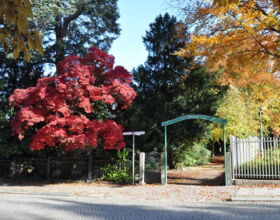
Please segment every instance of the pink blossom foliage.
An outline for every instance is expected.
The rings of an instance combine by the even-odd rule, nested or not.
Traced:
[[[114,64],[114,57],[94,47],[89,49],[89,53],[82,57],[72,55],[67,57],[57,65],[57,75],[39,79],[36,86],[25,89],[16,89],[9,99],[9,105],[19,110],[12,121],[12,127],[14,132],[18,135],[19,139],[24,138],[25,133],[28,129],[32,128],[36,131],[32,138],[30,146],[31,149],[43,149],[47,146],[53,147],[62,146],[66,150],[70,150],[87,146],[97,147],[99,138],[103,140],[104,149],[119,149],[124,146],[123,137],[123,127],[111,119],[107,118],[99,120],[93,118],[95,111],[93,103],[102,102],[113,112],[116,108],[125,109],[129,106],[136,97],[136,93],[130,85],[132,81],[132,75],[124,68],[120,66],[113,68]]]

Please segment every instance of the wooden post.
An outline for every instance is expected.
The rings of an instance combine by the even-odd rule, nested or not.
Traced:
[[[92,157],[90,154],[88,161],[88,178],[87,182],[90,182],[92,179]]]
[[[139,164],[140,168],[139,166],[140,170],[139,168],[140,173],[139,182],[141,184],[145,184],[145,153],[141,152],[143,153],[140,153],[140,162]]]

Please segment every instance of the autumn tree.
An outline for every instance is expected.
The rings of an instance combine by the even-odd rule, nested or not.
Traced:
[[[186,45],[186,49],[181,51],[181,55],[195,54],[200,61],[205,61],[207,66],[212,68],[216,68],[222,65],[226,69],[225,80],[230,80],[236,83],[243,84],[251,78],[254,73],[254,79],[259,80],[263,77],[269,78],[266,73],[276,71],[279,60],[277,41],[278,29],[277,9],[271,4],[262,4],[262,2],[254,0],[249,1],[242,1],[241,5],[232,4],[222,7],[216,7],[210,4],[199,4],[190,17],[189,14],[186,22],[188,26],[194,28],[191,38],[191,43]],[[239,75],[242,71],[242,78],[240,79]],[[197,20],[194,24],[191,22]]]
[[[278,134],[280,122],[273,109],[279,109],[279,104],[276,100],[280,99],[279,87],[279,83],[274,76],[278,74],[279,64],[279,19],[279,10],[278,5],[274,0],[263,1],[257,0],[235,1],[231,4],[212,4],[211,2],[195,0],[184,9],[186,13],[186,26],[192,31],[190,41],[177,54],[183,57],[187,57],[194,56],[198,64],[206,65],[210,70],[214,70],[218,68],[223,69],[223,73],[221,83],[225,84],[229,84],[235,87],[240,91],[247,101],[252,100],[255,106],[250,113],[256,117],[260,107],[267,106],[265,114],[270,117],[267,121],[268,123],[273,121],[273,123],[268,125],[274,134]],[[252,134],[256,130],[252,128]]]
[[[216,5],[220,6],[221,7],[231,4],[238,4],[242,1],[240,0],[214,0],[213,4]],[[272,0],[273,3],[276,7],[277,5],[279,9],[280,7],[280,2],[277,0]],[[259,0],[259,2],[263,2],[268,0]]]
[[[41,43],[41,39],[38,30],[32,28],[28,25],[28,21],[33,17],[32,8],[31,4],[29,0],[8,0],[1,0],[0,3],[1,6],[0,11],[0,43],[3,47],[6,53],[12,52],[14,58],[18,57],[20,52],[23,52],[26,60],[30,62],[30,51],[39,51],[42,55],[43,49]]]
[[[122,133],[123,129],[121,125],[116,123],[113,119],[119,111],[127,108],[132,102],[136,95],[135,91],[129,85],[132,80],[132,75],[120,66],[113,67],[114,63],[114,57],[96,48],[90,48],[88,53],[82,57],[75,55],[68,56],[62,61],[58,63],[56,76],[47,77],[39,79],[35,87],[31,87],[24,89],[16,89],[9,99],[10,106],[17,112],[12,121],[12,129],[19,139],[24,139],[24,135],[33,134],[30,145],[30,149],[39,150],[48,147],[56,148],[60,147],[67,151],[78,148],[83,148],[87,146],[95,147],[102,143],[105,149],[121,149],[124,145]]]
[[[45,76],[49,70],[55,71],[57,62],[67,55],[74,53],[81,55],[86,53],[89,45],[94,45],[106,50],[108,50],[112,42],[118,35],[120,30],[117,21],[119,14],[117,7],[117,1],[110,1],[106,0],[102,1],[56,1],[37,0],[32,2],[32,7],[33,15],[32,19],[27,19],[28,28],[31,32],[36,29],[43,33],[43,44],[45,51],[44,57],[32,52],[32,58],[29,63],[25,63],[20,52],[19,59],[12,59],[8,53],[3,53],[4,49],[0,47],[0,82],[3,88],[0,97],[0,108],[5,118],[5,127],[2,126],[0,130],[0,141],[7,143],[6,145],[10,147],[12,146],[16,149],[23,149],[23,141],[19,142],[14,138],[10,138],[9,116],[10,112],[8,108],[7,100],[12,91],[17,88],[22,89],[35,86],[38,78]],[[1,144],[0,149],[1,152],[8,152],[3,148],[4,144]],[[46,64],[51,64],[51,68],[47,68]],[[60,58],[56,60],[58,52]]]

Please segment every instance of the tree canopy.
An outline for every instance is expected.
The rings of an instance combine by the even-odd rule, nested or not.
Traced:
[[[222,6],[226,6],[232,4],[237,4],[241,3],[241,0],[214,0],[214,5],[217,5],[221,7]],[[277,8],[280,8],[280,4],[279,0],[271,0],[274,5],[277,6],[279,7]],[[264,2],[268,0],[266,0],[259,0],[259,2]]]
[[[154,149],[162,151],[163,137],[163,129],[160,122],[187,114],[199,114],[214,115],[216,111],[219,101],[223,95],[225,88],[218,84],[219,73],[208,74],[204,68],[191,69],[192,58],[182,58],[173,54],[186,43],[185,32],[180,29],[181,23],[175,17],[165,14],[157,17],[150,27],[143,39],[145,45],[148,52],[148,57],[145,63],[133,71],[135,86],[138,95],[130,110],[129,116],[125,115],[124,124],[127,129],[136,129],[145,130],[146,134],[138,140],[142,150],[149,151]],[[187,138],[191,142],[198,139],[210,130],[208,125],[201,121],[188,121],[190,122],[175,126],[169,129],[170,135],[170,142],[175,143],[185,142]]]
[[[31,57],[30,54],[31,51],[38,51],[43,55],[43,49],[41,43],[41,39],[38,30],[30,28],[28,21],[33,17],[31,4],[29,0],[0,0],[0,6],[1,4],[0,13],[0,43],[3,47],[6,53],[12,53],[14,58],[18,58],[20,53],[23,52],[26,60],[29,61]]]
[[[267,131],[272,130],[273,134],[278,134],[280,123],[278,114],[275,114],[275,109],[280,109],[279,103],[280,95],[279,81],[275,77],[279,72],[279,25],[279,8],[275,1],[270,0],[266,1],[253,0],[243,1],[235,1],[231,4],[214,5],[205,1],[195,0],[185,8],[186,16],[185,25],[192,31],[191,38],[186,44],[177,54],[183,57],[195,57],[196,63],[206,65],[210,70],[223,69],[221,83],[228,84],[237,88],[241,92],[242,100],[246,100],[245,108],[251,109],[249,114],[255,117],[254,121],[258,120],[258,115],[259,109],[265,107],[265,115],[268,117],[266,121],[267,125]],[[256,128],[251,129],[252,134],[256,134]],[[229,102],[226,108],[230,108]],[[242,112],[241,110],[236,112]]]
[[[278,12],[276,7],[267,1],[267,4],[263,4],[256,0],[242,1],[239,5],[234,4],[230,4],[223,7],[216,7],[209,4],[199,5],[194,11],[192,15],[188,15],[186,22],[188,26],[192,26],[195,30],[191,36],[191,41],[179,54],[183,56],[191,56],[195,55],[198,60],[205,63],[210,68],[216,68],[222,65],[225,71],[224,79],[233,83],[245,84],[253,81],[258,82],[264,80],[262,79],[273,81],[273,76],[271,73],[277,71],[279,67],[278,40]],[[194,19],[197,22],[193,23]]]
[[[94,46],[107,51],[110,47],[114,39],[119,35],[120,31],[119,25],[117,21],[119,17],[119,13],[117,4],[117,0],[69,0],[65,1],[49,0],[36,0],[33,4],[34,22],[31,24],[43,33],[43,44],[45,51],[44,62],[55,64],[62,60],[64,56],[74,54],[84,54],[88,51],[86,48]]]
[[[26,134],[24,140],[20,142],[16,140],[15,136],[10,137],[12,132],[9,123],[10,119],[14,112],[9,109],[8,102],[8,98],[15,89],[24,89],[30,87],[35,87],[38,79],[49,75],[50,73],[55,74],[56,64],[63,59],[63,57],[74,53],[79,55],[83,55],[87,53],[87,48],[91,46],[97,46],[108,51],[113,40],[119,35],[120,29],[117,21],[119,14],[117,4],[117,0],[87,1],[89,0],[77,1],[71,0],[67,1],[47,0],[37,0],[32,2],[32,8],[33,16],[26,18],[28,34],[32,34],[32,30],[38,30],[42,35],[42,42],[45,51],[44,56],[30,51],[32,58],[27,64],[23,59],[23,55],[20,51],[18,59],[11,59],[10,53],[4,53],[4,49],[0,47],[0,81],[1,89],[0,98],[1,120],[3,119],[0,133],[1,145],[0,147],[1,155],[10,155],[6,152],[19,152],[29,144],[32,132]],[[106,110],[106,106],[95,102],[94,106],[96,110],[95,115],[98,119],[102,118],[109,114]],[[51,68],[45,64],[52,64]],[[9,37],[5,39],[13,39]],[[12,49],[12,45],[8,47]],[[23,1],[17,1],[22,3]]]
[[[90,48],[89,53],[81,57],[74,55],[66,57],[64,60],[58,63],[57,76],[46,77],[39,79],[36,86],[23,89],[16,89],[9,99],[10,106],[14,108],[17,112],[12,121],[12,127],[14,132],[20,139],[24,138],[25,133],[33,133],[32,139],[30,145],[30,149],[43,149],[46,147],[61,147],[66,150],[78,148],[83,148],[87,146],[95,147],[100,144],[99,140],[102,136],[102,144],[105,149],[118,149],[124,146],[122,131],[123,127],[112,120],[119,111],[128,107],[132,102],[136,95],[135,91],[129,86],[132,80],[132,75],[119,65],[113,68],[114,62],[114,57],[96,48]]]

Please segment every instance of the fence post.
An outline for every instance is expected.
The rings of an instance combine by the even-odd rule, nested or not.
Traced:
[[[227,169],[225,173],[226,174],[227,174],[225,179],[226,181],[226,186],[228,186],[232,185],[232,172],[231,168],[232,170],[231,156],[231,152],[226,152],[225,156],[227,157],[226,160],[226,164],[227,162],[225,169]]]
[[[140,160],[139,167],[140,165],[139,169],[140,167],[139,171],[140,173],[139,182],[141,184],[145,184],[145,153],[140,153]]]
[[[92,155],[90,155],[88,159],[88,178],[87,182],[90,182],[92,179]]]
[[[231,159],[230,157],[231,163],[230,162],[231,166],[231,171],[232,183],[235,179],[235,172],[234,172],[236,167],[237,167],[236,153],[236,149],[235,136],[230,135],[230,145]]]
[[[47,173],[46,171],[47,175],[47,180],[51,179],[50,178],[51,166],[51,157],[48,157],[47,164]]]

